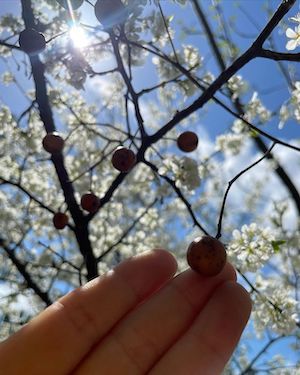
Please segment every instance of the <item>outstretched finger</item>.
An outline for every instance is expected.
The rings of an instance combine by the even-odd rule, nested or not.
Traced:
[[[74,375],[99,374],[99,370],[102,374],[124,374],[137,375],[147,373],[152,366],[189,327],[219,285],[225,281],[236,279],[235,269],[227,263],[222,272],[215,277],[203,277],[191,270],[187,270],[173,279],[164,287],[137,308],[122,319],[109,333],[105,338],[96,345],[83,362],[79,364],[78,368]],[[166,371],[165,375],[174,373]]]
[[[213,295],[205,307],[189,329],[151,370],[148,375],[163,375],[167,374],[178,375],[220,375],[231,355],[248,320],[251,310],[251,303],[249,295],[244,288],[235,282],[229,281],[218,287]]]
[[[37,375],[64,375],[70,372],[102,337],[125,315],[174,276],[177,266],[175,259],[171,254],[163,250],[155,250],[130,259],[122,263],[114,270],[105,275],[93,280],[84,286],[73,291],[52,305],[18,332],[0,345],[0,366],[4,369],[6,375],[24,374]]]

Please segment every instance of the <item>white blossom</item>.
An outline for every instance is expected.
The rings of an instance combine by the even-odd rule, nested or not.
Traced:
[[[184,187],[188,190],[191,191],[197,188],[200,184],[200,180],[198,166],[197,162],[193,159],[188,157],[184,157],[180,158],[172,157],[174,158],[166,158],[163,163],[163,164],[159,169],[159,173],[162,175],[168,174],[169,171],[173,174],[176,181],[176,185],[179,187]]]
[[[270,228],[261,228],[256,223],[252,223],[249,225],[243,225],[241,230],[234,230],[232,234],[232,238],[228,246],[228,255],[232,260],[233,264],[243,272],[255,272],[267,262],[274,252],[273,243],[271,242],[275,241],[275,236],[274,231]]]
[[[286,101],[284,103],[280,108],[279,117],[280,118],[279,127],[281,129],[289,118],[293,118],[294,119],[299,123],[300,123],[300,81],[297,81],[293,82],[293,89],[292,89],[290,98]]]
[[[247,83],[244,81],[240,75],[233,75],[228,81],[228,88],[233,92],[232,95],[232,99],[234,100],[238,98],[241,94],[245,93],[248,87]]]
[[[257,116],[262,123],[267,122],[270,118],[271,114],[269,110],[264,106],[258,96],[258,92],[254,92],[248,104],[247,105],[247,120],[254,120]]]
[[[210,72],[208,72],[202,77],[202,81],[207,84],[209,85],[215,80],[215,76]]]
[[[299,24],[300,22],[300,13],[299,12],[295,15],[297,16],[291,17],[288,19],[291,21]]]
[[[255,329],[258,335],[261,335],[267,327],[275,332],[279,334],[289,334],[296,328],[297,318],[297,302],[292,295],[292,289],[279,283],[277,279],[263,277],[259,274],[256,279],[255,286],[260,292],[254,294],[254,308],[253,312],[254,324]]]
[[[4,72],[1,77],[1,79],[3,83],[3,84],[7,86],[15,81],[15,79],[12,73],[10,72]]]
[[[300,25],[299,25],[295,27],[294,30],[290,28],[287,28],[286,32],[286,36],[292,40],[287,41],[286,48],[288,50],[293,50],[297,48],[300,44]]]
[[[218,136],[216,140],[216,149],[217,151],[221,151],[228,154],[237,155],[240,151],[244,143],[244,136],[241,134],[240,134],[229,133]]]
[[[249,128],[249,127],[244,121],[240,119],[236,119],[233,124],[231,130],[234,132],[232,133],[240,134],[248,132]]]
[[[280,121],[278,127],[280,129],[282,129],[287,120],[289,119],[290,115],[289,109],[287,105],[285,104],[281,106],[279,114]]]
[[[300,81],[296,81],[294,84],[295,87],[293,91],[292,92],[291,98],[291,102],[293,106],[293,113],[295,118],[299,123],[300,121],[300,111],[299,107],[300,99]]]

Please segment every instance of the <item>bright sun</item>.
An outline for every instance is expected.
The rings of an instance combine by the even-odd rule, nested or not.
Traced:
[[[72,26],[69,32],[70,37],[75,47],[80,48],[87,46],[88,42],[88,37],[85,31],[79,26]]]

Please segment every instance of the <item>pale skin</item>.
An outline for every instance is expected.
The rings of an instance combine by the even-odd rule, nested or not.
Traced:
[[[6,375],[28,374],[33,375],[100,375],[167,375],[219,375],[229,359],[248,320],[251,309],[249,294],[236,281],[236,274],[232,266],[227,263],[223,271],[215,277],[206,278],[188,270],[174,277],[178,266],[173,256],[168,251],[156,249],[130,259],[120,264],[112,271],[61,298],[8,339],[0,344],[0,368],[5,370]]]

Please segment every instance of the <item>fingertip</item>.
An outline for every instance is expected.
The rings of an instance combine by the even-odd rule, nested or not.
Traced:
[[[237,281],[237,273],[233,265],[229,262],[228,261],[225,265],[224,270],[227,274],[229,276],[227,276],[229,280]]]
[[[177,270],[178,266],[178,265],[177,261],[174,255],[170,252],[164,249],[160,248],[155,248],[149,251],[151,253],[160,260],[161,264],[169,268],[172,273],[175,274]]]
[[[173,277],[177,269],[177,263],[173,255],[169,252],[163,249],[154,249],[142,253],[132,257],[122,262],[114,269],[113,273],[119,275],[130,284],[133,291],[139,296],[142,290],[144,296],[151,294],[156,290],[161,287]],[[145,291],[142,285],[147,281],[148,287],[148,292],[144,295]]]
[[[135,256],[131,258],[134,262],[136,260],[143,263],[146,262],[148,266],[153,268],[156,272],[173,276],[176,272],[178,267],[176,259],[173,254],[166,250],[161,248],[156,248],[149,250]]]

